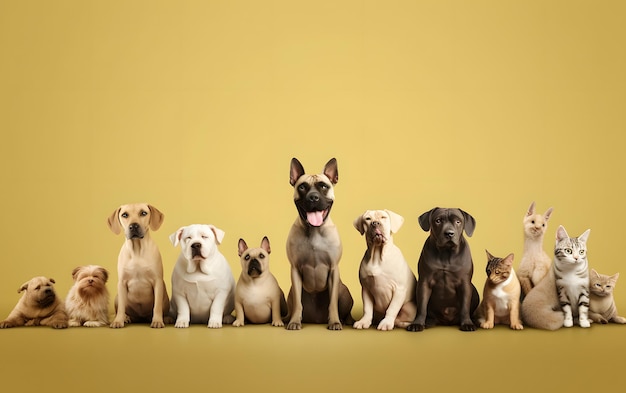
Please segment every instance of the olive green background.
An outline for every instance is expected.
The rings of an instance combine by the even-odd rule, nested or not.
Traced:
[[[35,275],[54,277],[61,297],[69,291],[73,267],[98,263],[111,271],[108,289],[115,296],[117,254],[123,240],[108,230],[105,219],[121,204],[145,200],[166,214],[162,228],[152,234],[162,253],[167,286],[178,252],[166,238],[181,226],[194,223],[214,224],[227,233],[220,248],[238,278],[237,240],[241,237],[254,246],[267,234],[272,245],[271,268],[285,292],[290,285],[284,241],[296,214],[288,179],[290,158],[298,157],[308,172],[319,172],[330,157],[337,157],[340,176],[332,215],[345,245],[340,274],[355,298],[354,317],[362,313],[358,268],[366,244],[351,223],[365,209],[390,209],[406,218],[404,225],[394,238],[414,272],[426,233],[417,224],[417,216],[435,206],[460,207],[474,216],[478,226],[470,241],[475,265],[474,284],[482,292],[486,249],[501,257],[512,251],[519,263],[523,244],[522,217],[533,200],[540,211],[555,207],[543,247],[550,253],[559,223],[575,236],[590,228],[589,257],[591,267],[609,275],[624,269],[621,255],[626,87],[626,5],[617,1],[0,1],[0,169],[2,184],[0,318],[5,318],[19,298],[17,287]],[[438,327],[422,333],[363,331],[328,332],[323,325],[306,325],[299,333],[265,326],[152,330],[144,324],[119,330],[23,328],[0,331],[2,382],[14,388],[35,387],[67,391],[244,389],[251,390],[440,390],[585,391],[623,386],[622,360],[626,327],[614,325],[547,332],[529,329],[517,333],[501,325],[492,331],[463,333],[452,327]],[[619,282],[616,291],[617,308],[626,314],[626,284]]]

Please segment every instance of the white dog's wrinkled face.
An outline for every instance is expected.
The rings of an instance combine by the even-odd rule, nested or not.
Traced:
[[[215,251],[217,246],[223,240],[224,232],[212,225],[196,224],[182,227],[175,233],[170,236],[170,240],[174,246],[180,244],[183,255],[190,262],[199,263],[209,258]]]
[[[397,232],[404,221],[402,217],[391,211],[387,210],[368,210],[354,220],[354,226],[361,234],[366,236],[367,244],[385,245],[391,238],[393,233]]]

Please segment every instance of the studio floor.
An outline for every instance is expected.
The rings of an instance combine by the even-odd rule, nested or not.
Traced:
[[[399,330],[380,332],[373,329],[358,331],[348,327],[338,332],[329,331],[322,325],[305,325],[301,331],[289,331],[267,325],[248,325],[238,329],[230,326],[214,330],[198,325],[185,329],[176,329],[172,325],[158,331],[145,325],[133,325],[117,330],[106,328],[72,328],[58,331],[45,327],[7,329],[0,333],[3,379],[14,390],[35,389],[38,384],[54,391],[76,392],[135,391],[205,391],[214,389],[236,391],[419,391],[423,389],[524,392],[532,391],[589,392],[608,386],[624,386],[622,354],[626,348],[626,327],[617,325],[593,326],[589,329],[573,328],[551,332],[529,329],[514,331],[499,325],[494,330],[465,333],[453,327],[435,327],[418,334]]]

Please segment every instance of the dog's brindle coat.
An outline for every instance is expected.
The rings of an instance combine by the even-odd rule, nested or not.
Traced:
[[[471,318],[479,303],[479,294],[471,281],[473,273],[473,264],[469,247],[463,234],[463,230],[470,237],[475,229],[475,220],[471,215],[459,209],[435,208],[422,214],[418,220],[421,227],[424,231],[430,231],[430,235],[426,240],[418,262],[418,280],[416,293],[417,301],[417,315],[412,324],[406,328],[410,331],[422,331],[426,327],[438,324],[443,325],[460,325],[461,331],[475,331],[475,326]]]
[[[350,313],[354,301],[347,287],[341,282],[338,265],[342,252],[342,245],[336,228],[329,216],[334,200],[333,186],[338,180],[337,161],[333,158],[327,163],[322,174],[306,175],[304,169],[299,161],[293,157],[290,169],[290,183],[294,188],[294,201],[299,215],[290,231],[287,241],[287,255],[291,265],[291,276],[292,286],[288,296],[289,314],[287,330],[300,330],[302,323],[328,323],[328,330],[342,330],[342,323],[353,323]]]

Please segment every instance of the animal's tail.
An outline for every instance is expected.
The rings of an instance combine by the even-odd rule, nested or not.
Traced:
[[[556,296],[543,296],[535,288],[526,296],[521,306],[521,314],[524,324],[534,328],[548,330],[556,330],[562,327],[564,322],[564,315],[559,306]]]

